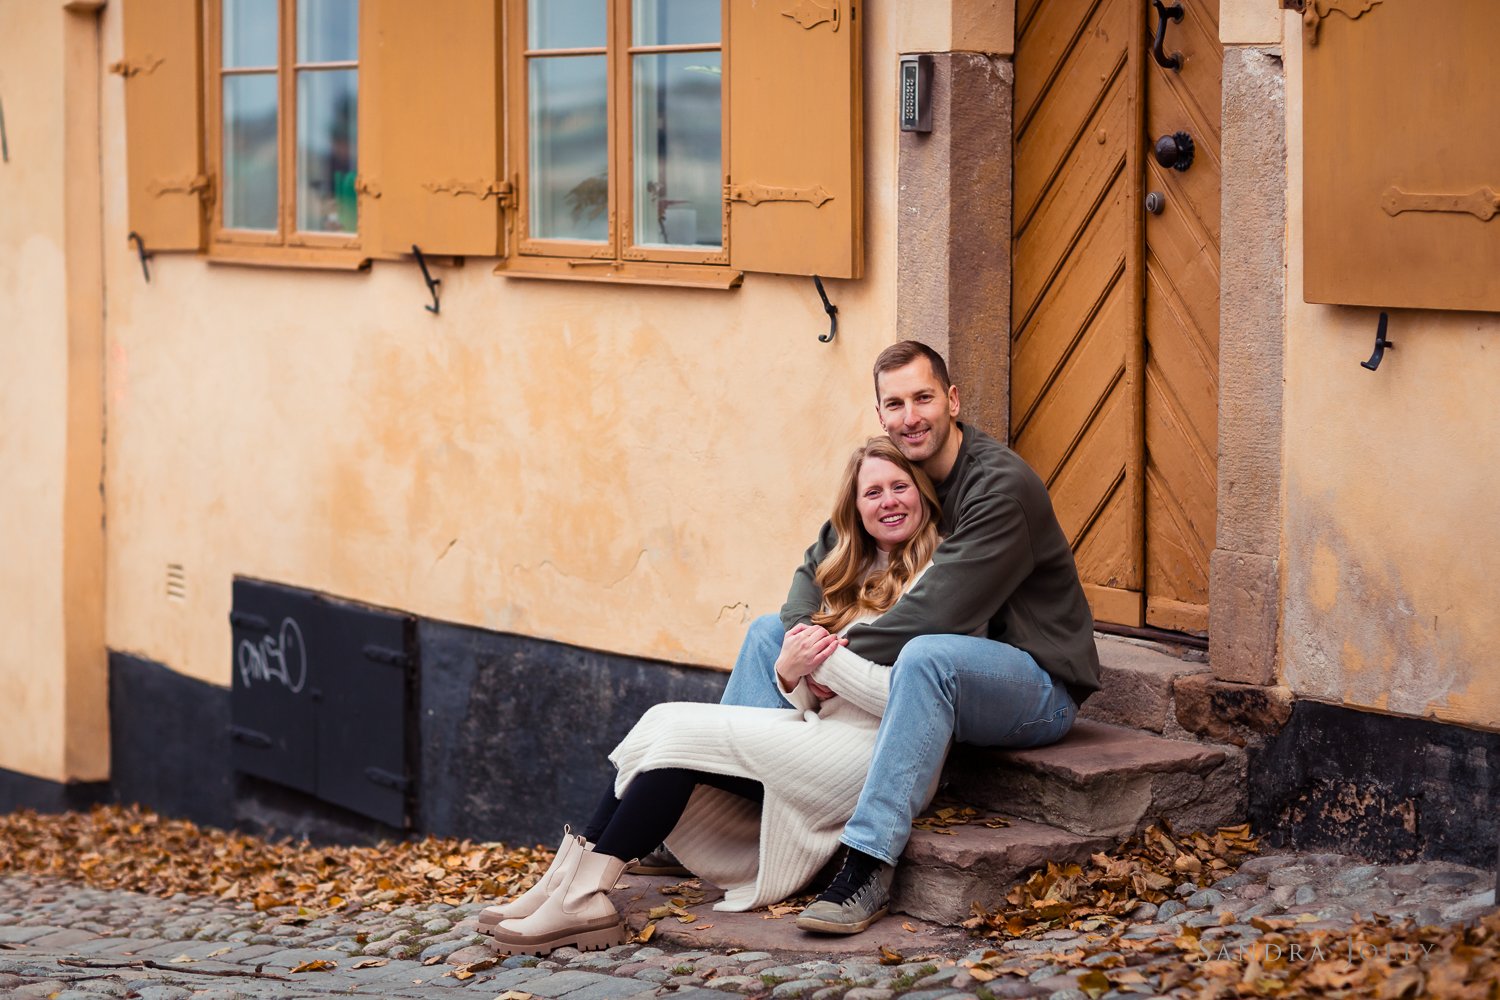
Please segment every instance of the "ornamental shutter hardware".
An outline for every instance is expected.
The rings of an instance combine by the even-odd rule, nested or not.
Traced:
[[[767,202],[804,202],[820,208],[835,197],[821,184],[807,187],[795,187],[775,186],[756,183],[734,185],[725,184],[725,199],[729,202],[741,202],[754,207]]]
[[[199,174],[191,177],[169,178],[155,178],[148,182],[146,191],[157,197],[167,194],[181,194],[196,195],[207,201],[211,201],[214,195],[213,177],[203,174]]]
[[[430,180],[423,183],[422,187],[433,194],[470,195],[482,200],[493,197],[500,208],[511,208],[515,207],[514,186],[510,180],[486,180],[461,181],[454,179]]]
[[[1388,316],[1386,312],[1382,311],[1379,316],[1373,353],[1369,359],[1360,363],[1363,368],[1373,372],[1378,368],[1387,349],[1394,349],[1394,343],[1386,339]]]
[[[154,252],[148,252],[143,239],[136,231],[131,231],[127,237],[128,242],[133,242],[136,246],[145,282],[150,283],[150,275],[148,261],[154,256]]]
[[[811,0],[796,0],[791,5],[781,11],[782,15],[792,19],[805,29],[810,30],[820,24],[831,23],[831,30],[835,32],[839,30],[841,19],[840,4],[835,0],[831,8],[825,7]]]
[[[1465,193],[1436,193],[1408,192],[1392,184],[1383,194],[1381,205],[1387,215],[1394,217],[1404,212],[1422,212],[1468,214],[1486,223],[1500,213],[1500,193],[1493,187],[1488,186]]]
[[[1304,0],[1302,6],[1294,9],[1300,9],[1303,14],[1303,30],[1304,40],[1309,47],[1317,47],[1319,39],[1319,28],[1323,20],[1335,12],[1355,21],[1384,1],[1382,0]]]
[[[165,58],[148,53],[145,57],[138,61],[133,62],[127,59],[123,59],[108,65],[108,73],[119,75],[128,81],[131,77],[141,74],[150,74],[165,62]]]
[[[830,302],[820,276],[813,274],[813,279],[817,291],[821,299],[825,311],[830,319],[831,326],[828,334],[818,336],[818,342],[823,343],[831,343],[837,335],[838,329],[838,321],[837,317],[838,307]]]
[[[426,310],[436,315],[440,310],[440,303],[438,293],[438,287],[441,283],[441,279],[434,279],[431,275],[423,252],[418,245],[412,244],[411,249],[416,258],[422,273],[423,279],[432,298],[432,304],[423,306]]]

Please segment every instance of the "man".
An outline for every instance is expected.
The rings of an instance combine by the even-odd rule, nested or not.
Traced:
[[[1059,527],[1043,482],[1014,452],[976,428],[959,423],[960,400],[941,355],[917,341],[903,341],[884,350],[873,365],[878,415],[887,436],[932,478],[943,506],[940,543],[930,569],[897,606],[874,623],[853,626],[845,638],[850,650],[874,662],[892,664],[890,692],[865,787],[841,839],[849,849],[843,868],[827,889],[799,915],[798,927],[826,933],[857,934],[885,914],[895,865],[909,837],[912,820],[932,797],[951,740],[992,747],[1029,747],[1055,742],[1067,733],[1083,700],[1100,686],[1092,619],[1067,539]],[[821,601],[814,570],[837,541],[831,524],[826,524],[796,572],[782,613],[753,622],[722,698],[728,704],[785,708],[784,689],[774,669],[786,630],[809,621]]]

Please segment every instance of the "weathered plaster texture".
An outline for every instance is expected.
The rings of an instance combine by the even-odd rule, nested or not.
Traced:
[[[1276,557],[1219,550],[1212,553],[1210,569],[1211,589],[1210,626],[1211,662],[1214,675],[1221,680],[1253,684],[1273,684],[1276,678],[1279,561]]]
[[[954,381],[960,388],[964,418],[1003,440],[1008,432],[1010,334],[1011,120],[1014,71],[1009,61],[973,53],[942,53],[935,56],[932,133],[901,133],[899,143],[899,188],[897,322],[899,336],[928,342],[947,356]]]
[[[1500,632],[1495,606],[1500,589],[1500,537],[1495,518],[1495,497],[1500,491],[1500,423],[1492,419],[1500,392],[1500,315],[1431,310],[1392,310],[1390,336],[1397,346],[1374,373],[1359,366],[1370,353],[1377,317],[1375,309],[1310,304],[1303,302],[1301,49],[1291,44],[1286,50],[1288,176],[1287,333],[1285,344],[1284,523],[1280,676],[1298,697],[1500,731],[1500,673],[1492,668]]]
[[[1227,48],[1223,74],[1223,200],[1219,388],[1218,515],[1210,585],[1212,668],[1219,679],[1268,684],[1275,680],[1275,639],[1278,584],[1277,561],[1281,532],[1282,393],[1286,287],[1285,268],[1286,192],[1285,90],[1280,56],[1267,50]]]
[[[96,20],[89,14],[68,15],[46,4],[0,4],[0,92],[6,99],[7,162],[0,166],[0,478],[7,485],[0,517],[0,629],[7,638],[0,660],[0,768],[51,781],[94,781],[108,774],[107,695],[103,640],[102,415],[102,309],[99,270],[100,187],[99,118],[100,71]]]

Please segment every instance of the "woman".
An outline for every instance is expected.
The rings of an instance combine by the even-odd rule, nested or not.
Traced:
[[[610,756],[619,774],[582,836],[567,832],[550,869],[532,889],[511,903],[482,911],[479,928],[510,952],[542,954],[567,945],[586,950],[623,943],[627,932],[607,894],[627,864],[665,842],[690,870],[727,890],[716,910],[746,910],[780,900],[802,888],[832,856],[864,783],[888,689],[889,668],[865,661],[845,648],[841,632],[886,613],[926,570],[938,542],[939,503],[930,481],[885,437],[877,437],[855,450],[845,470],[831,518],[840,541],[816,571],[825,604],[811,625],[799,624],[786,634],[776,668],[788,709],[681,703],[660,704],[647,712]]]

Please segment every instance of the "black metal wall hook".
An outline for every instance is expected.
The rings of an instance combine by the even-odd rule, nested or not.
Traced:
[[[820,343],[831,343],[837,335],[838,330],[837,307],[830,302],[820,277],[815,274],[813,278],[817,291],[822,301],[824,309],[830,319],[830,331],[825,335],[819,335],[818,339]]]
[[[413,244],[411,249],[416,258],[421,270],[424,281],[432,298],[432,303],[423,307],[428,311],[437,315],[440,310],[440,302],[438,294],[438,287],[441,283],[441,279],[434,279],[431,275],[423,253],[418,245]]]
[[[1361,367],[1374,371],[1378,368],[1383,358],[1384,352],[1389,349],[1393,350],[1395,345],[1386,338],[1388,319],[1387,313],[1383,311],[1379,314],[1374,350],[1370,358],[1366,361],[1361,362]]]
[[[154,256],[154,252],[148,252],[141,236],[135,231],[130,231],[127,236],[128,241],[133,242],[136,246],[144,278],[147,284],[151,281],[148,262]]]
[[[1151,0],[1160,15],[1152,47],[1152,55],[1159,66],[1176,71],[1181,69],[1182,61],[1181,52],[1168,56],[1163,52],[1168,21],[1181,21],[1184,15],[1184,9],[1180,2],[1169,7],[1160,0]]]

